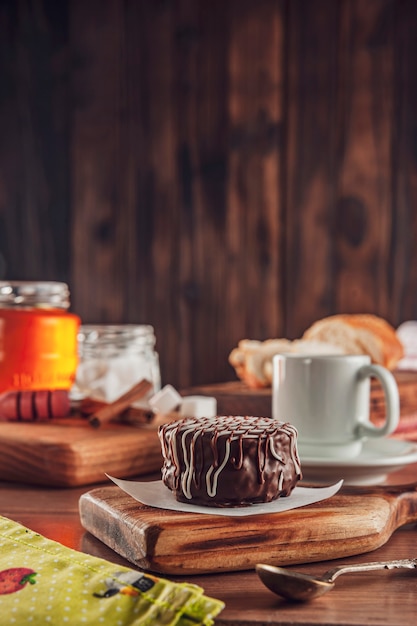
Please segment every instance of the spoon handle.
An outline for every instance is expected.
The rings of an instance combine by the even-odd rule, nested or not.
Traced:
[[[339,566],[327,571],[322,578],[324,581],[331,583],[339,576],[345,573],[349,573],[373,570],[388,569],[405,568],[410,569],[417,568],[417,559],[404,559],[402,560],[397,560],[374,562]]]

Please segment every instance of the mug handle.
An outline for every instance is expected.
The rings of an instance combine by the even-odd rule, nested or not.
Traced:
[[[394,377],[385,367],[373,364],[362,366],[357,374],[360,381],[368,377],[374,377],[378,379],[383,389],[385,398],[386,408],[386,419],[384,425],[380,427],[375,426],[369,422],[357,424],[357,434],[360,438],[365,437],[369,437],[373,438],[386,436],[394,431],[398,425],[399,421],[399,396],[398,387]]]

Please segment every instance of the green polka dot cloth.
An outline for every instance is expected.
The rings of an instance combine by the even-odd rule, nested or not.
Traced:
[[[149,574],[145,574],[71,549],[48,539],[0,515],[0,622],[2,626],[101,626],[182,626],[211,625],[224,606],[221,601],[205,596],[201,588],[193,584],[172,582]]]

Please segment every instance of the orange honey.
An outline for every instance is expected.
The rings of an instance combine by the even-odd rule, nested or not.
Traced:
[[[13,282],[0,281],[0,392],[12,390],[70,389],[74,381],[78,360],[77,334],[80,323],[79,317],[67,311],[69,304],[69,295],[67,285],[63,283]]]

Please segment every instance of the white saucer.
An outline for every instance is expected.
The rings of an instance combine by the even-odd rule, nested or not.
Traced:
[[[346,484],[354,485],[379,483],[384,481],[387,474],[396,471],[409,464],[417,462],[417,443],[386,438],[370,440],[364,442],[361,454],[353,459],[339,459],[341,460],[323,458],[301,457],[301,463],[304,481],[328,482],[343,479]]]

